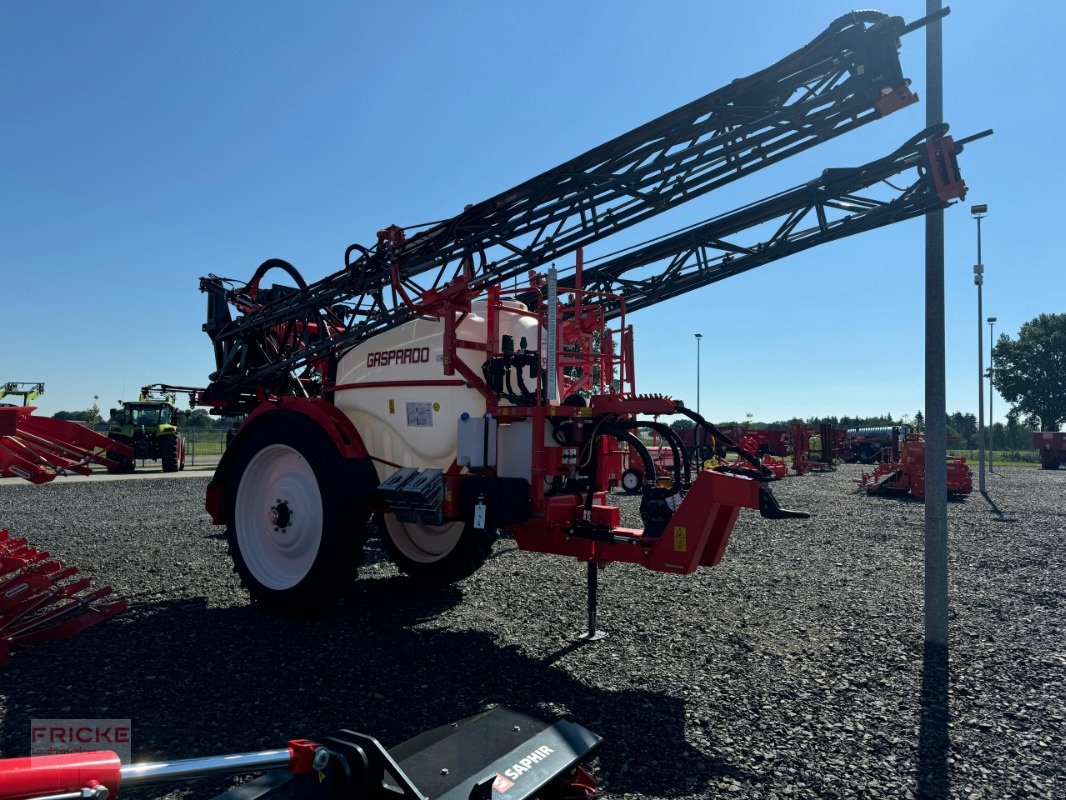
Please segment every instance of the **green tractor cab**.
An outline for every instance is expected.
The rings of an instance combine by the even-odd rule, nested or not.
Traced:
[[[176,424],[185,413],[176,408],[174,394],[157,397],[143,393],[137,401],[121,402],[121,409],[110,409],[111,421],[108,437],[131,447],[134,452],[132,458],[112,457],[119,465],[108,471],[118,473],[129,473],[134,471],[137,460],[160,460],[163,472],[174,472],[185,468],[185,439],[177,430]]]

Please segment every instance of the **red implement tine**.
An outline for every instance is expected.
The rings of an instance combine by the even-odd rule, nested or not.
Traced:
[[[19,619],[31,612],[49,603],[63,599],[88,588],[91,582],[87,579],[82,579],[73,583],[62,586],[56,584],[48,578],[41,578],[34,582],[30,581],[23,585],[27,587],[27,591],[19,595],[18,602],[9,605],[4,609],[5,613],[0,614],[0,630],[6,629]]]
[[[57,572],[48,570],[32,571],[5,582],[0,593],[0,629],[14,616],[25,612],[18,609],[24,608],[38,597],[49,594],[59,586],[59,581],[78,572],[74,567],[68,566],[66,570]],[[81,580],[77,583],[84,583],[83,589],[88,586],[88,580]],[[59,566],[59,562],[49,562]]]
[[[7,639],[10,643],[16,645],[27,645],[66,638],[127,610],[128,604],[125,599],[120,599],[111,603],[97,606],[89,606],[85,613],[41,630],[23,634],[14,634]],[[3,664],[3,656],[0,652],[0,664]],[[4,646],[0,641],[0,650]]]
[[[120,598],[104,604],[98,601],[114,593],[110,585],[91,591],[89,578],[73,579],[79,570],[49,558],[49,553],[29,546],[25,539],[12,536],[8,530],[0,530],[0,666],[9,664],[11,651],[19,646],[65,638],[127,610],[127,600]]]
[[[76,588],[72,586],[69,592],[63,591],[47,599],[52,602],[59,600],[70,600],[53,608],[49,608],[24,619],[4,631],[5,635],[12,639],[51,620],[56,619],[70,612],[89,605],[94,601],[102,598],[112,593],[111,587],[103,587],[80,597],[75,596],[88,587],[88,581]]]
[[[91,474],[90,463],[98,463],[113,469],[119,465],[107,456],[110,452],[129,458],[133,453],[129,446],[115,441],[77,423],[32,415],[35,406],[0,408],[0,474],[13,475],[38,484],[53,480],[57,475],[71,472],[87,476]]]

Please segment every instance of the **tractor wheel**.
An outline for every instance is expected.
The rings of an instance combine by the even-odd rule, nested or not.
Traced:
[[[865,445],[858,450],[858,459],[860,463],[867,464],[871,464],[876,461],[879,453],[878,449],[871,445]]]
[[[384,546],[390,557],[400,571],[419,583],[431,586],[444,586],[467,578],[482,566],[490,554],[496,538],[496,531],[477,529],[463,522],[447,523],[441,527],[400,521],[395,514],[387,513],[384,517],[384,525],[379,525]]]
[[[114,453],[114,451],[109,451],[107,454],[107,458],[117,463],[117,466],[113,467],[106,467],[109,474],[121,474],[133,471],[127,467],[132,464],[132,460],[126,459]]]
[[[1049,461],[1041,463],[1041,468],[1045,470],[1058,470],[1060,465],[1058,461]]]
[[[366,536],[367,515],[346,501],[346,489],[341,479],[342,459],[323,432],[308,432],[306,428],[273,426],[263,430],[249,440],[234,462],[227,530],[229,548],[235,570],[254,602],[271,611],[289,613],[319,609],[336,599],[356,576],[356,568]]]
[[[159,437],[157,444],[162,465],[162,471],[167,473],[177,471],[179,467],[180,457],[180,444],[179,437],[174,434],[166,434]]]
[[[117,463],[117,467],[112,468],[108,466],[107,471],[112,474],[125,474],[132,473],[135,468],[135,457],[127,458],[118,455],[113,451],[107,452],[107,458]],[[112,437],[116,442],[128,445],[133,445],[128,439]]]
[[[628,494],[638,494],[643,491],[644,477],[640,471],[633,469],[627,469],[622,473],[621,480],[621,486],[624,492]]]

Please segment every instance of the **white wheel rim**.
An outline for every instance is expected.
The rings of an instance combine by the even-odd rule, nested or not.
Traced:
[[[432,526],[415,523],[408,523],[398,520],[394,513],[385,514],[385,523],[389,537],[401,554],[414,562],[426,564],[435,563],[449,554],[457,544],[462,534],[464,526],[464,522],[456,522],[440,526]]]
[[[623,488],[630,490],[636,489],[639,485],[639,477],[634,473],[629,472],[623,475],[622,481],[623,483]]]
[[[243,560],[254,578],[267,589],[282,590],[292,588],[305,578],[315,561],[322,539],[323,516],[322,499],[317,480],[311,466],[299,452],[286,445],[275,444],[262,449],[251,459],[240,480],[235,505],[235,524],[237,542]],[[276,518],[282,502],[288,514],[288,520]]]

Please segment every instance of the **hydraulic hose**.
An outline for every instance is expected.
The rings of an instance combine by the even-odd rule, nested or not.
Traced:
[[[741,458],[749,463],[758,473],[761,479],[768,480],[775,479],[769,469],[755,456],[742,449],[717,427],[695,412],[678,403],[676,411],[694,421],[698,427],[702,427],[724,443],[727,448],[735,451]]]
[[[623,429],[630,430],[644,428],[655,431],[667,441],[671,448],[673,459],[674,488],[676,489],[687,484],[687,480],[683,479],[681,470],[684,463],[685,467],[684,477],[687,478],[687,465],[688,453],[687,449],[677,433],[664,424],[652,421],[635,421],[620,421],[614,424]]]
[[[299,289],[307,289],[307,283],[299,271],[290,263],[282,259],[275,258],[264,261],[257,269],[246,286],[253,286],[258,290],[258,284],[262,277],[271,269],[277,268],[283,270],[296,282]]]
[[[638,437],[621,428],[616,427],[612,424],[605,424],[600,429],[600,435],[606,435],[629,444],[637,453],[640,458],[645,471],[646,480],[655,474],[655,466],[648,450]]]

